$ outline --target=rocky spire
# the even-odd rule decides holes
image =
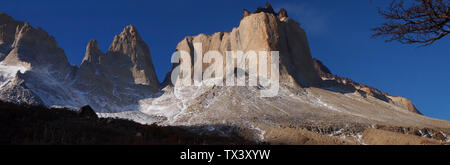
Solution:
[[[279,19],[286,17],[288,17],[287,12],[284,8],[283,8],[282,7],[278,13],[278,18],[281,18]]]
[[[244,8],[243,13],[242,19],[243,18],[250,15],[251,14],[246,8],[245,10]]]
[[[98,64],[100,60],[100,57],[104,55],[100,50],[99,50],[97,41],[95,40],[90,40],[86,48],[86,53],[81,65],[85,64],[86,63],[94,64]]]
[[[262,12],[275,14],[275,13],[270,3],[268,2],[266,2],[265,7],[266,8],[258,7],[254,13],[257,13]]]
[[[106,56],[113,56],[113,58],[124,59],[130,61],[129,66],[131,68],[132,76],[134,79],[135,83],[139,84],[150,85],[157,88],[159,87],[159,83],[157,79],[155,71],[150,54],[150,51],[147,45],[141,38],[137,30],[133,25],[126,26],[120,35],[114,37],[114,40],[109,49]]]
[[[270,11],[274,11],[270,3],[268,2],[266,2],[265,7],[266,9]]]
[[[142,40],[138,33],[136,28],[131,25],[127,25],[123,30],[120,34],[120,35],[115,36],[113,42],[109,48],[108,53],[113,53],[127,55],[133,58],[135,58],[141,55],[148,54],[149,54],[149,50],[147,46]]]

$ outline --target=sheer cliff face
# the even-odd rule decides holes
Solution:
[[[225,57],[225,51],[242,51],[245,53],[248,51],[279,51],[280,59],[280,81],[285,82],[293,86],[311,86],[316,84],[320,81],[320,77],[314,68],[305,32],[299,26],[299,24],[284,15],[265,12],[251,13],[246,13],[241,21],[239,27],[235,28],[230,32],[221,32],[210,35],[201,34],[193,37],[187,37],[177,45],[177,50],[181,50],[189,52],[193,55],[194,44],[198,43],[202,43],[202,52],[213,51],[220,51]],[[204,68],[209,65],[204,64]]]

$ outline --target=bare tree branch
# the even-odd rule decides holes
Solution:
[[[404,0],[393,0],[389,7],[385,9],[379,9],[379,14],[389,21],[384,23],[380,26],[372,29],[375,33],[372,35],[372,39],[379,36],[388,37],[386,42],[397,41],[404,44],[419,44],[423,46],[427,46],[446,36],[446,35],[450,33],[450,0],[414,0],[416,1],[407,5],[406,6]]]

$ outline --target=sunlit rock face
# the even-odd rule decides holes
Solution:
[[[90,41],[86,49],[86,54],[80,66],[81,72],[83,75],[85,69],[92,70],[85,72],[96,73],[91,69],[95,69],[103,73],[108,73],[110,74],[103,78],[114,79],[114,75],[121,77],[121,81],[130,81],[136,84],[147,85],[157,89],[159,88],[159,84],[151,58],[148,46],[143,42],[136,29],[136,28],[130,25],[124,28],[123,32],[119,35],[115,36],[114,40],[106,54],[102,53],[98,48],[97,41],[93,40]],[[91,80],[92,77],[86,78]]]
[[[289,83],[293,86],[312,86],[320,82],[320,77],[314,67],[305,32],[296,22],[289,18],[282,15],[278,15],[273,13],[262,12],[256,13],[247,13],[240,22],[239,27],[235,28],[230,32],[220,32],[209,35],[202,34],[191,37],[187,37],[177,45],[177,50],[189,52],[192,56],[194,53],[194,44],[202,43],[202,53],[210,51],[220,51],[226,60],[226,51],[243,51],[245,53],[249,51],[253,51],[257,52],[262,51],[279,51],[280,61],[280,81]],[[208,64],[203,64],[203,68],[208,67]]]

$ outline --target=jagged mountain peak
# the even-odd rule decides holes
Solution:
[[[85,57],[84,57],[81,65],[83,65],[87,63],[93,63],[98,64],[100,60],[100,57],[104,55],[98,47],[98,45],[97,41],[92,39],[92,41],[91,39],[86,47],[86,52]]]
[[[92,49],[98,49],[98,44],[97,40],[91,39],[88,44],[87,49],[91,50]]]
[[[130,66],[129,67],[132,73],[135,83],[140,84],[150,85],[156,88],[159,88],[159,82],[157,79],[156,74],[151,57],[149,48],[145,42],[141,38],[136,28],[131,25],[127,25],[124,29],[119,35],[114,37],[114,41],[108,49],[107,56],[111,56],[117,60],[125,62],[128,61],[126,66]],[[123,58],[122,56],[126,56],[128,58]]]
[[[132,25],[127,25],[119,35],[114,36],[114,38],[113,42],[108,50],[108,52],[115,53],[119,53],[127,55],[136,54],[134,55],[149,54],[149,49],[146,44],[142,40],[136,28]],[[138,51],[143,51],[141,52],[136,52]]]
[[[155,70],[151,58],[149,49],[146,43],[141,38],[136,28],[131,25],[127,25],[119,35],[116,35],[106,54],[99,50],[97,40],[91,40],[86,47],[86,53],[80,68],[79,77],[85,77],[86,82],[89,79],[93,79],[94,73],[101,73],[104,77],[103,79],[114,81],[119,78],[124,82],[133,82],[136,84],[148,85],[155,89],[159,89],[159,82],[157,79]]]
[[[140,37],[136,27],[133,25],[127,25],[123,30],[121,34],[119,35],[122,36],[128,36],[141,38]]]
[[[135,26],[131,25],[127,25],[119,35],[114,36],[113,44],[113,45],[110,46],[116,45],[114,43],[118,43],[123,42],[133,43],[142,42],[141,39],[141,38]],[[110,49],[112,48],[111,46]],[[113,50],[114,52],[114,49]]]
[[[39,69],[50,70],[60,76],[67,74],[71,68],[63,49],[59,47],[54,37],[49,34],[41,28],[35,28],[26,22],[18,22],[16,21],[3,24],[4,29],[2,37],[4,42],[6,41],[2,47],[9,46],[10,50],[3,50],[3,52],[8,52],[2,62],[6,65],[25,65],[35,69]]]

